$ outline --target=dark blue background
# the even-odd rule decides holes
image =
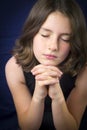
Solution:
[[[5,0],[1,0],[0,3],[0,124],[3,117],[6,116],[7,112],[10,113],[10,111],[15,111],[13,101],[12,103],[12,98],[9,91],[5,78],[5,75],[4,68],[7,61],[11,55],[11,50],[15,42],[15,40],[20,34],[23,24],[25,20],[28,15],[28,13],[30,10],[33,4],[36,0]],[[80,5],[82,9],[85,16],[87,22],[87,0],[77,0],[77,1]],[[0,125],[1,127],[1,123]]]

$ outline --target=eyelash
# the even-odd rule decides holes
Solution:
[[[70,39],[64,40],[66,39],[60,38],[62,41],[66,42],[70,42]]]
[[[61,40],[65,42],[70,42],[70,39],[66,40],[60,37],[60,41]],[[41,34],[42,37],[47,38],[50,36],[48,35]]]
[[[70,39],[66,40],[62,38],[60,38],[62,41],[66,42],[70,42]]]
[[[41,34],[42,37],[49,37],[49,35],[45,35]]]

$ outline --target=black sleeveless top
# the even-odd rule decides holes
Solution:
[[[55,128],[53,122],[52,114],[51,105],[51,101],[50,97],[47,96],[45,102],[45,106],[43,119],[42,124],[39,130],[46,130],[44,129],[51,130],[55,130]],[[67,98],[74,86],[75,81],[76,77],[72,77],[68,74],[64,74],[61,79],[60,82],[61,88],[63,92],[65,99],[67,99]],[[26,80],[26,84],[28,87],[31,94],[32,96],[35,88],[35,79],[33,75],[31,74],[33,73],[28,73],[24,72],[25,80]],[[87,125],[86,127],[87,123],[87,110],[86,110],[83,117],[80,128],[79,130],[87,130]]]

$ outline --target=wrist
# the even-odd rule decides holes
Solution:
[[[52,103],[56,103],[61,104],[64,102],[65,102],[65,101],[64,97],[60,96],[62,97],[57,96],[52,99]]]
[[[63,93],[60,87],[60,86],[57,85],[59,84],[52,86],[49,87],[49,94],[50,98],[54,101],[60,101],[60,102],[64,100],[65,100],[64,97]]]
[[[33,100],[36,102],[43,103],[45,100],[45,96],[40,95],[38,94],[34,94],[33,96]]]
[[[39,88],[38,90],[36,86],[33,96],[33,98],[37,101],[44,101],[47,95],[47,91],[48,90],[44,89],[37,87]],[[45,87],[44,86],[44,88],[45,88]]]

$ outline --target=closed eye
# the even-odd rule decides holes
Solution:
[[[66,42],[70,42],[70,39],[65,39],[61,38],[62,41]]]
[[[60,40],[61,40],[65,42],[70,42],[71,37],[69,36],[71,35],[62,35],[60,36]]]
[[[49,37],[49,35],[47,35],[41,34],[42,37]]]

